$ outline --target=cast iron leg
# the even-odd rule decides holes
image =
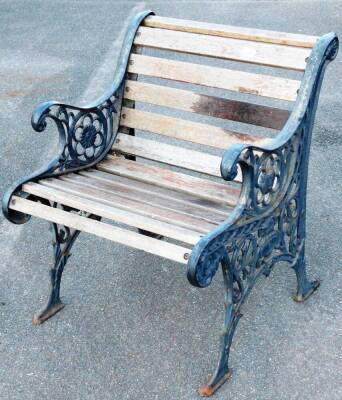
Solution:
[[[47,303],[43,309],[33,316],[33,324],[37,325],[41,324],[59,311],[65,306],[60,299],[60,284],[63,271],[67,261],[70,256],[69,252],[75,240],[80,232],[56,224],[52,224],[52,227],[54,235],[53,249],[54,257],[54,266],[49,270],[50,278],[50,294]]]
[[[233,301],[233,279],[227,261],[223,260],[221,264],[226,292],[225,311],[224,330],[220,339],[220,354],[217,367],[213,375],[207,384],[201,386],[199,390],[199,394],[204,397],[208,397],[214,394],[217,389],[227,380],[231,377],[232,372],[228,365],[230,348],[236,327],[241,315],[241,314],[235,312]]]
[[[294,301],[298,302],[302,302],[306,300],[311,294],[317,290],[320,284],[319,280],[309,281],[306,274],[305,257],[305,249],[303,244],[298,259],[293,266],[293,268],[295,271],[297,279],[297,293],[293,297]]]

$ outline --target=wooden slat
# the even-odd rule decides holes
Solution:
[[[28,183],[23,186],[22,191],[55,202],[103,217],[121,223],[152,232],[193,245],[199,241],[202,235],[196,232],[158,220],[157,220],[110,206],[81,197],[70,194],[63,191],[35,183]]]
[[[195,195],[199,198],[231,206],[235,206],[239,197],[240,189],[235,188],[226,183],[222,184],[201,178],[162,168],[157,166],[144,164],[140,162],[131,161],[121,157],[109,155],[107,159],[97,164],[96,168],[100,170],[129,178],[133,178],[142,182],[146,182],[161,187]]]
[[[312,48],[319,37],[309,35],[297,34],[274,31],[242,27],[225,25],[203,22],[170,18],[158,16],[149,16],[144,20],[143,25],[150,27],[174,30],[209,35],[239,39],[294,46]]]
[[[275,129],[281,129],[286,122],[289,116],[289,111],[281,109],[260,105],[234,100],[227,99],[195,93],[191,91],[141,82],[129,81],[128,79],[125,84],[125,89],[124,97],[128,99],[181,110],[218,118],[226,119],[249,124]]]
[[[296,80],[276,77],[268,75],[256,74],[247,72],[192,63],[167,59],[163,58],[132,54],[130,60],[128,71],[138,74],[206,86],[234,91],[241,93],[257,95],[289,101],[295,101],[297,97],[297,91],[300,86],[300,81]]]
[[[10,209],[18,211],[56,223],[61,224],[80,231],[93,234],[97,236],[105,238],[115,242],[148,252],[183,264],[187,263],[188,256],[191,251],[187,248],[153,238],[127,230],[112,226],[108,224],[94,220],[35,202],[30,200],[24,199],[17,196],[13,196],[10,205]]]
[[[223,149],[226,149],[230,146],[237,143],[244,143],[265,144],[271,139],[231,131],[211,125],[199,123],[149,112],[133,109],[123,107],[121,114],[121,125],[130,128],[134,128],[182,140]]]
[[[109,183],[115,188],[119,188],[126,191],[126,194],[129,191],[133,192],[134,196],[138,196],[141,193],[153,197],[167,199],[169,204],[174,203],[177,210],[177,204],[185,204],[189,206],[193,209],[198,209],[200,212],[209,210],[218,214],[226,216],[232,211],[232,208],[222,204],[199,198],[192,193],[190,194],[168,189],[130,178],[123,177],[118,175],[101,171],[97,169],[92,169],[88,170],[80,171],[76,174],[97,181]]]
[[[179,226],[201,233],[207,233],[218,225],[196,217],[168,209],[160,208],[153,205],[142,202],[137,199],[133,200],[113,193],[109,193],[99,189],[89,187],[61,179],[44,179],[40,181],[40,183],[49,187],[52,187],[70,194],[96,201],[101,204],[106,204],[114,207],[132,212]]]
[[[132,200],[141,204],[146,204],[161,209],[178,213],[178,214],[196,218],[200,221],[205,221],[216,225],[226,219],[231,210],[224,212],[215,209],[215,207],[209,207],[197,206],[195,199],[192,201],[185,201],[174,199],[171,193],[169,198],[163,195],[159,195],[157,191],[152,192],[145,190],[145,191],[137,189],[134,184],[130,185],[124,184],[108,179],[99,179],[95,176],[86,176],[78,174],[68,174],[61,177],[62,180],[76,184],[88,192],[89,188],[94,189],[100,194],[113,194],[122,198]]]
[[[130,154],[144,158],[175,166],[210,175],[221,177],[220,169],[221,157],[210,155],[205,153],[155,141],[144,139],[143,138],[119,133],[112,149],[118,150],[124,154]]]
[[[245,62],[302,71],[305,70],[306,64],[305,60],[310,54],[310,49],[291,47],[274,44],[256,42],[211,36],[205,36],[198,34],[168,30],[156,28],[140,27],[134,41],[135,45],[140,45],[148,47],[218,58]]]

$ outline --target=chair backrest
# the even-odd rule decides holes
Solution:
[[[220,176],[220,163],[222,151],[234,143],[248,142],[262,144],[279,131],[288,119],[292,104],[296,99],[301,77],[306,65],[306,61],[317,38],[310,36],[220,25],[153,16],[149,16],[139,28],[134,41],[134,46],[130,59],[124,93],[124,104],[121,115],[120,132],[114,145],[115,151],[214,176]],[[134,129],[145,132],[139,136],[126,135]]]

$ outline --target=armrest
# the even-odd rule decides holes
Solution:
[[[326,66],[330,62],[336,57],[338,51],[339,43],[336,34],[332,32],[323,36],[318,40],[307,61],[307,66],[298,94],[294,108],[287,122],[279,134],[267,144],[261,147],[246,143],[241,145],[234,145],[227,149],[223,155],[221,165],[221,174],[224,179],[229,181],[234,179],[237,174],[237,165],[244,160],[243,154],[249,151],[270,153],[278,150],[287,143],[298,130],[305,117],[309,118],[312,126],[317,105],[318,97],[322,80]]]
[[[304,234],[296,230],[296,217],[305,211],[305,198],[309,150],[313,123],[320,89],[325,69],[328,63],[336,57],[338,50],[338,37],[333,33],[329,33],[318,40],[310,55],[294,108],[287,122],[277,137],[264,145],[241,144],[235,145],[225,151],[221,163],[221,174],[224,180],[234,180],[240,167],[242,172],[242,188],[239,202],[229,218],[199,241],[194,248],[188,262],[187,276],[190,283],[198,287],[207,287],[211,282],[221,261],[229,258],[228,253],[232,252],[231,257],[237,257],[244,246],[249,249],[243,257],[259,257],[266,266],[262,269],[267,272],[277,260],[293,257],[293,248],[298,245],[298,237]],[[282,256],[270,257],[273,249],[282,249]],[[276,219],[280,212],[286,220],[279,226]],[[273,213],[277,209],[278,215]]]
[[[42,132],[46,129],[48,120],[54,121],[59,134],[59,152],[48,164],[29,175],[18,180],[6,191],[2,201],[2,209],[6,218],[14,223],[25,223],[30,216],[9,209],[9,203],[13,194],[20,191],[22,185],[29,181],[34,181],[44,177],[56,176],[93,166],[103,159],[111,148],[118,130],[125,76],[131,50],[136,32],[143,20],[153,12],[144,10],[133,18],[128,27],[119,57],[114,80],[110,88],[97,100],[84,106],[74,106],[55,101],[46,102],[38,106],[32,115],[31,122],[33,129],[38,132]]]
[[[144,11],[135,15],[129,25],[119,57],[114,80],[110,88],[98,99],[84,106],[75,106],[53,101],[42,103],[33,113],[31,120],[32,128],[38,132],[44,131],[47,125],[47,120],[51,119],[56,124],[60,139],[60,150],[59,159],[54,169],[59,173],[69,169],[89,167],[98,162],[107,154],[113,143],[118,126],[122,97],[123,85],[128,62],[136,32],[143,20],[153,12]],[[51,174],[55,172],[50,169],[47,173]]]

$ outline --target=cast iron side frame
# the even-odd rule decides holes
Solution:
[[[57,101],[50,101],[40,104],[32,115],[31,122],[33,129],[38,132],[44,131],[47,125],[47,119],[53,120],[57,127],[59,135],[59,154],[46,165],[29,175],[18,180],[6,191],[2,200],[2,208],[4,216],[13,223],[20,224],[27,222],[30,216],[8,208],[13,193],[19,194],[23,184],[30,181],[35,182],[43,178],[62,175],[67,173],[74,172],[94,166],[104,158],[112,147],[116,137],[120,118],[123,90],[128,61],[136,32],[143,20],[149,15],[153,15],[153,11],[147,10],[135,15],[128,26],[111,87],[99,98],[88,105],[80,106],[67,105]]]
[[[8,208],[13,194],[25,196],[21,191],[22,184],[29,182],[35,182],[43,178],[54,177],[92,167],[102,160],[107,154],[113,145],[118,131],[121,111],[124,85],[128,62],[136,32],[143,20],[154,12],[148,10],[137,14],[132,20],[128,26],[115,73],[114,80],[110,88],[97,100],[85,106],[73,106],[54,101],[44,102],[34,112],[31,119],[32,128],[38,132],[44,131],[47,126],[47,120],[51,119],[56,124],[59,135],[59,154],[46,165],[29,175],[16,181],[6,192],[2,200],[2,209],[6,218],[13,223],[20,224],[27,222],[31,216]],[[70,255],[70,251],[80,232],[62,225],[51,223],[54,262],[49,272],[50,276],[50,293],[46,306],[33,316],[33,324],[40,324],[61,310],[64,306],[60,298],[60,284],[64,268]],[[34,196],[28,196],[32,200],[46,202],[48,206],[61,208],[67,211],[76,212],[92,219],[100,220],[100,217],[78,210],[74,210],[56,203],[52,203]]]
[[[193,249],[188,264],[187,276],[190,283],[198,287],[208,287],[221,263],[226,291],[224,331],[221,338],[219,361],[216,370],[208,383],[200,388],[199,393],[203,396],[210,396],[230,377],[231,371],[228,365],[230,347],[236,326],[241,316],[240,309],[258,278],[262,274],[268,276],[276,262],[287,261],[295,271],[297,278],[297,292],[293,299],[300,302],[308,298],[319,286],[319,281],[309,281],[306,275],[305,262],[305,223],[307,182],[309,153],[314,119],[323,76],[327,64],[336,57],[338,50],[338,39],[334,32],[321,37],[315,45],[310,55],[294,108],[282,131],[268,144],[262,148],[248,144],[240,144],[232,146],[224,153],[221,164],[221,175],[227,181],[235,179],[239,166],[243,177],[242,190],[238,204],[229,218],[218,227],[200,240]]]

